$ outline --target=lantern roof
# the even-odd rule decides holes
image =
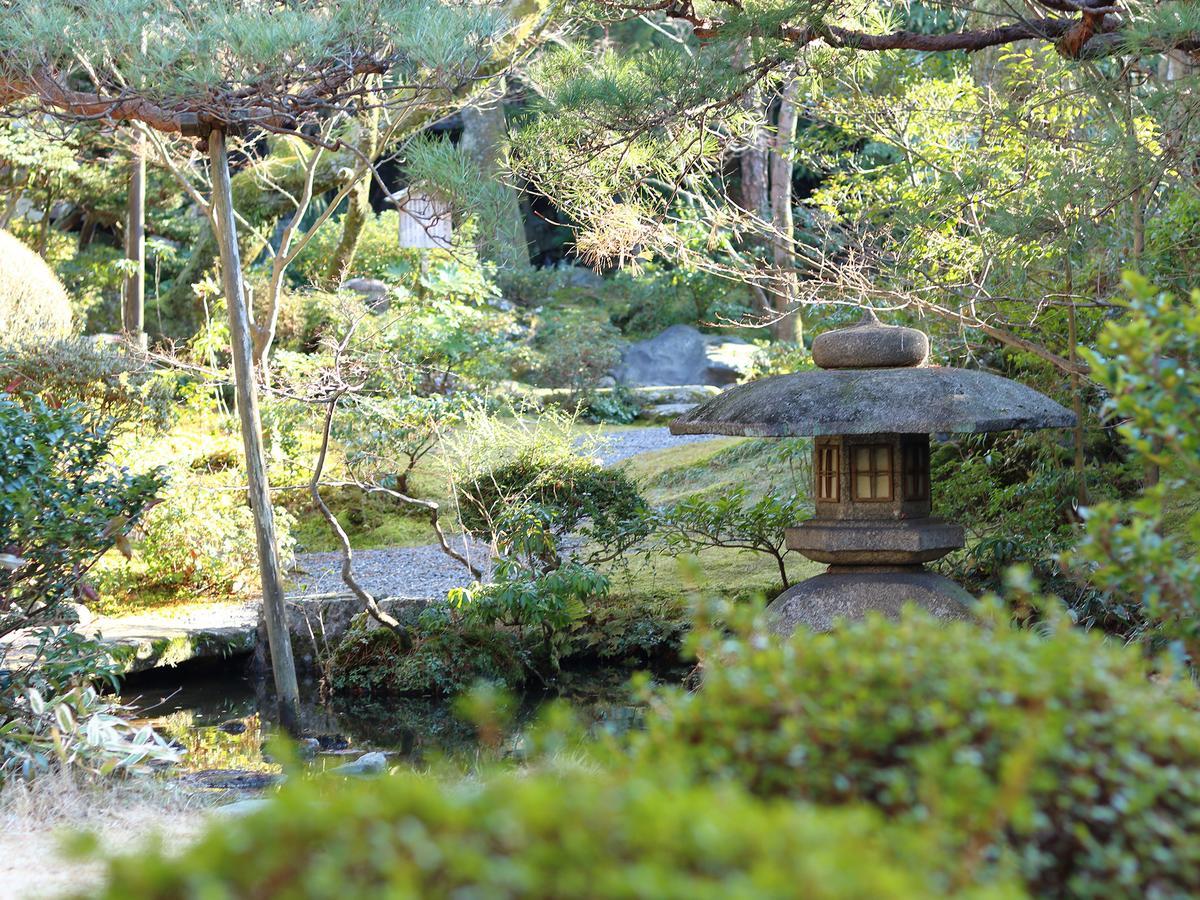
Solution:
[[[813,357],[821,369],[765,378],[734,387],[677,418],[670,426],[672,434],[709,434],[773,437],[900,433],[904,434],[963,433],[1069,427],[1076,423],[1073,413],[1034,389],[1000,376],[976,370],[927,365],[928,337],[915,329],[881,325],[870,310],[858,324],[819,335],[813,342]]]

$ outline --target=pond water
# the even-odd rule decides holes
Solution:
[[[277,731],[275,698],[266,683],[234,672],[166,670],[124,684],[120,699],[135,720],[148,723],[186,750],[184,767],[194,770],[264,770],[272,767],[264,746]],[[321,704],[316,684],[302,684],[301,722],[304,734],[320,744],[315,763],[319,768],[343,763],[366,751],[383,750],[393,765],[406,762],[418,766],[449,757],[469,763],[481,750],[480,729],[460,713],[461,704],[449,698],[374,698],[338,697]],[[639,719],[640,708],[631,700],[625,673],[600,675],[566,700],[590,729],[616,732],[627,730]],[[545,694],[511,702],[495,735],[490,738],[490,751],[502,755],[520,753],[524,735],[548,702],[558,699]]]

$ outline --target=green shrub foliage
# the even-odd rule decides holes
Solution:
[[[16,346],[0,346],[0,388],[21,399],[40,398],[50,406],[80,403],[119,426],[150,428],[158,431],[166,429],[174,420],[177,379],[167,372],[157,371],[119,346],[101,344],[89,338],[71,337],[26,341]]]
[[[635,742],[636,765],[743,783],[759,796],[796,798],[823,804],[870,803],[901,822],[942,821],[959,840],[957,855],[988,860],[1011,854],[1032,892],[1040,896],[1116,897],[1185,896],[1200,882],[1200,695],[1189,685],[1149,681],[1140,655],[1074,629],[1041,634],[966,623],[942,624],[911,614],[898,625],[875,618],[821,636],[803,632],[784,643],[714,634],[707,640],[703,689],[665,699]]]
[[[523,685],[532,666],[529,652],[515,633],[471,622],[451,623],[438,614],[444,611],[439,609],[424,617],[413,646],[406,647],[394,630],[378,627],[363,614],[338,644],[331,660],[332,688],[341,693],[399,695],[458,695],[483,681],[509,689],[518,689]]]
[[[951,880],[931,852],[934,844],[923,835],[886,828],[865,811],[821,811],[757,802],[736,789],[663,789],[652,776],[617,784],[604,777],[580,774],[500,777],[482,784],[445,785],[430,776],[405,774],[366,783],[297,782],[286,786],[273,803],[249,816],[221,823],[181,856],[162,850],[114,860],[102,897],[311,898],[612,898],[788,898],[915,898],[949,894]],[[957,896],[1018,896],[1001,886],[975,890],[968,885]]]
[[[114,465],[112,457],[113,422],[76,405],[53,408],[36,398],[25,408],[0,393],[0,552],[16,561],[0,569],[0,608],[8,615],[19,614],[31,625],[56,615],[60,603],[89,590],[84,580],[89,569],[114,544],[128,550],[126,535],[163,485],[157,471],[136,476]]]
[[[465,528],[488,540],[502,539],[509,529],[504,526],[517,510],[536,509],[547,533],[557,539],[575,529],[585,519],[590,522],[589,532],[599,538],[619,529],[623,521],[635,518],[644,504],[632,479],[620,470],[606,469],[587,457],[565,453],[541,453],[534,449],[507,460],[462,482],[458,487],[460,514]]]
[[[620,361],[620,332],[608,322],[575,310],[552,310],[544,315],[535,333],[534,343],[537,354],[533,373],[538,384],[544,387],[569,389],[576,396],[597,385],[601,378],[610,373]]]
[[[1064,554],[1067,565],[1120,602],[1129,603],[1145,615],[1154,640],[1170,642],[1173,650],[1194,666],[1200,661],[1200,620],[1197,615],[1200,586],[1200,512],[1195,503],[1196,486],[1200,481],[1200,436],[1195,425],[1200,414],[1200,290],[1184,298],[1160,291],[1143,279],[1127,274],[1128,314],[1123,320],[1109,322],[1101,332],[1097,351],[1083,351],[1096,380],[1110,392],[1104,411],[1120,423],[1117,430],[1139,464],[1162,467],[1162,480],[1132,500],[1096,503],[1084,510],[1085,532],[1079,543]]]
[[[67,625],[73,618],[72,599],[96,597],[87,574],[103,554],[115,545],[128,554],[127,536],[162,485],[157,471],[135,476],[113,464],[111,457],[113,422],[75,405],[52,408],[36,397],[23,407],[0,393],[0,639],[25,631],[35,639],[22,655],[11,654],[12,645],[0,642],[0,782],[12,772],[27,777],[52,766],[81,767],[107,772],[119,766],[134,766],[148,756],[173,757],[169,748],[148,729],[135,730],[118,718],[89,682],[104,678],[115,684],[115,666],[107,649],[74,633]]]
[[[32,250],[6,231],[0,230],[0,339],[9,344],[32,339],[65,336],[70,333],[72,324],[70,300],[58,278],[44,261]]]

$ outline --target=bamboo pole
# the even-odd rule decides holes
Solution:
[[[274,519],[268,482],[259,413],[250,324],[243,281],[234,215],[228,156],[224,132],[214,129],[208,140],[212,174],[212,192],[224,291],[229,313],[237,404],[244,444],[250,503],[254,518],[263,597],[263,612],[267,630],[281,725],[288,734],[299,735],[299,692],[287,622]]]

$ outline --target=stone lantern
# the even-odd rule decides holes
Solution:
[[[964,545],[962,526],[931,516],[930,435],[1073,426],[1074,414],[1033,389],[991,373],[928,365],[929,338],[917,329],[882,325],[870,309],[856,325],[819,334],[812,343],[812,357],[819,369],[767,378],[737,386],[690,411],[671,423],[672,434],[711,434],[768,437],[813,436],[814,517],[786,531],[787,547],[828,566],[827,571],[785,590],[767,609],[775,630],[787,634],[800,625],[827,631],[836,617],[856,618],[873,609],[895,617],[905,602],[912,602],[943,618],[965,618],[974,599],[963,587],[923,566]]]

